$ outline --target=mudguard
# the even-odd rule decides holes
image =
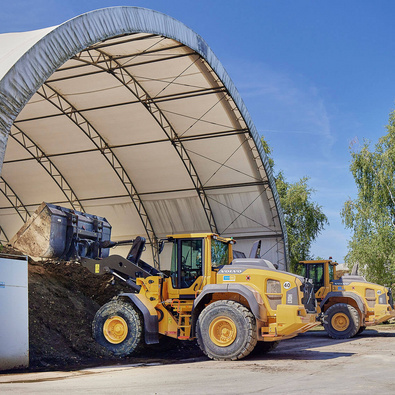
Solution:
[[[156,314],[152,316],[148,308],[140,299],[137,294],[131,293],[124,293],[119,296],[119,298],[128,298],[142,314],[144,319],[145,341],[146,344],[155,344],[159,343],[159,332],[158,317]]]
[[[213,284],[205,286],[203,290],[195,300],[194,303],[193,310],[197,309],[197,308],[205,296],[215,293],[235,293],[240,295],[244,297],[248,302],[251,310],[254,315],[257,319],[261,319],[264,317],[261,317],[259,305],[254,295],[254,291],[249,287],[244,285],[238,284]]]
[[[365,310],[365,306],[360,296],[352,292],[329,292],[320,304],[321,311],[323,311],[323,308],[326,303],[330,298],[337,297],[349,298],[353,299],[356,303],[361,313],[364,315],[366,314]]]

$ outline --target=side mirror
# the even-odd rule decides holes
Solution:
[[[165,241],[161,240],[160,239],[158,248],[158,252],[160,255],[163,250],[164,248],[164,242]]]

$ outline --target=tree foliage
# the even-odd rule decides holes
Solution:
[[[276,185],[285,219],[286,228],[288,236],[288,247],[291,266],[291,271],[298,271],[298,262],[302,260],[312,259],[310,250],[312,243],[328,223],[328,220],[321,207],[311,199],[315,191],[308,186],[308,177],[301,178],[298,182],[292,183],[287,182],[282,170],[275,176]],[[269,164],[273,170],[274,166],[274,162],[270,155],[271,149],[265,140],[261,138],[262,145],[269,159]]]
[[[361,149],[357,152],[351,151],[352,160],[350,169],[354,177],[358,192],[357,198],[353,200],[349,199],[345,203],[341,214],[345,225],[353,231],[346,260],[349,267],[356,263],[369,280],[389,286],[394,283],[395,259],[395,188],[394,184],[395,178],[395,111],[390,116],[387,128],[387,134],[380,138],[372,151],[369,142],[365,141]]]

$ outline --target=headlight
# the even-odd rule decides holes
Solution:
[[[281,283],[280,282],[276,280],[268,279],[266,285],[266,295],[268,299],[271,309],[276,310],[278,305],[282,303]]]

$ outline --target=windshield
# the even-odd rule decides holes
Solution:
[[[220,266],[223,265],[229,264],[229,248],[228,244],[223,242],[216,239],[212,239],[211,244],[211,257],[212,267],[215,268]]]

